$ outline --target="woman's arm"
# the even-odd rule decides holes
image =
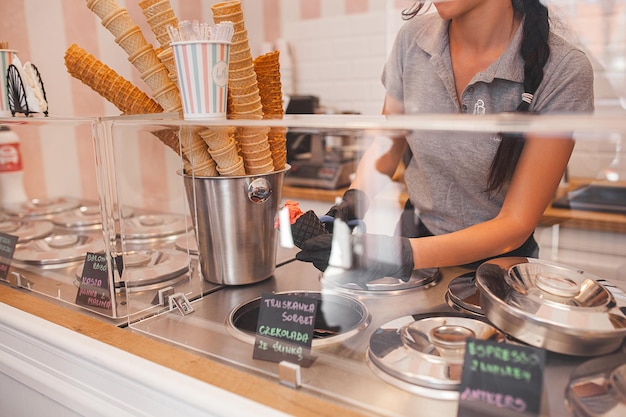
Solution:
[[[514,173],[510,187],[500,212],[494,219],[448,234],[411,240],[415,269],[459,265],[502,254],[517,248],[522,244],[534,230],[554,195],[565,169],[574,146],[574,142],[571,138],[527,136],[525,145]]]
[[[394,174],[401,160],[407,145],[405,137],[392,137],[382,136],[374,138],[361,158],[357,167],[354,179],[350,187],[359,189],[365,192],[371,200],[373,199],[376,193]],[[401,114],[405,111],[401,102],[387,94],[385,98],[383,109],[383,114]]]

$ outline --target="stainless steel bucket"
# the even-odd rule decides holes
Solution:
[[[276,214],[280,206],[283,182],[287,169],[266,174],[234,177],[196,177],[184,175],[185,187],[190,208],[196,229],[201,270],[204,279],[212,283],[227,285],[243,285],[262,281],[273,275],[275,268],[278,233],[274,226]]]

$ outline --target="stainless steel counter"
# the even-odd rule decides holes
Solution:
[[[367,350],[371,334],[381,325],[396,318],[414,314],[437,312],[453,312],[444,299],[449,281],[468,271],[461,268],[443,269],[441,279],[433,286],[394,295],[353,294],[367,307],[372,319],[365,329],[345,340],[312,348],[317,360],[308,368],[302,368],[302,385],[299,389],[306,390],[323,398],[347,404],[367,414],[391,416],[432,415],[448,416],[457,414],[457,393],[414,386],[404,390],[384,380],[367,363]],[[252,359],[253,351],[253,334],[248,340],[227,324],[229,315],[238,307],[260,296],[264,292],[322,291],[318,271],[310,264],[294,261],[279,265],[273,277],[261,283],[239,287],[226,287],[203,297],[192,304],[195,311],[185,317],[174,311],[145,319],[131,325],[130,329],[193,351],[258,375],[263,375],[276,384],[279,379],[279,366],[275,363]],[[542,402],[542,416],[566,416],[571,415],[564,402],[564,392],[569,375],[573,368],[588,359],[548,353]]]

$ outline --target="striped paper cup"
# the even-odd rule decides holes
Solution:
[[[226,118],[227,104],[229,53],[230,43],[211,41],[186,41],[171,43],[174,53],[184,117],[186,119],[219,118]]]
[[[17,53],[17,50],[1,49],[0,52],[0,69],[2,75],[1,79],[2,83],[0,87],[0,116],[10,116],[11,114],[8,100],[7,79],[7,71],[9,66],[13,63],[14,57]]]

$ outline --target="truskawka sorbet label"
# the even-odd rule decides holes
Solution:
[[[295,295],[264,293],[261,298],[256,334],[253,358],[275,362],[288,361],[305,367],[310,366],[314,359],[310,352],[315,325],[315,319],[317,311],[317,300]]]

